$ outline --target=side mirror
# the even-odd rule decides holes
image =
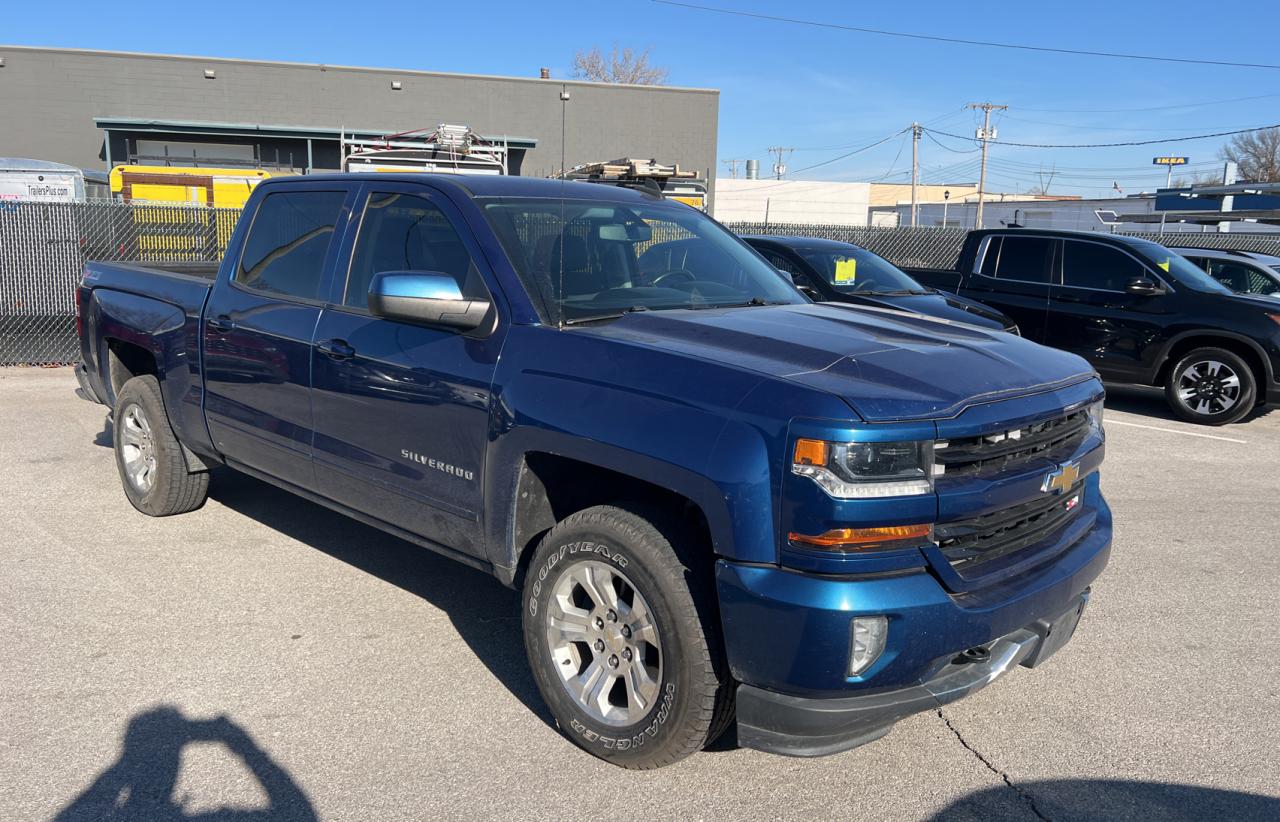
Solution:
[[[480,326],[491,306],[490,301],[464,299],[454,278],[438,272],[390,271],[375,274],[370,284],[367,306],[374,315],[389,319],[442,327],[463,331],[473,330]]]
[[[1126,293],[1137,296],[1153,296],[1163,293],[1163,289],[1154,281],[1145,277],[1138,277],[1130,280],[1126,285],[1125,289]]]

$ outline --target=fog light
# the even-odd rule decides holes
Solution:
[[[849,673],[855,676],[860,674],[868,668],[879,658],[885,647],[887,635],[887,618],[883,616],[860,616],[853,619],[851,631],[851,647]]]

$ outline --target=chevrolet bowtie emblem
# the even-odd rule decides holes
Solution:
[[[1042,486],[1042,491],[1048,493],[1061,494],[1072,488],[1080,477],[1080,468],[1078,463],[1065,463],[1045,476]]]

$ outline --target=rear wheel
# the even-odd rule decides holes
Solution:
[[[1170,371],[1165,386],[1166,399],[1176,415],[1189,422],[1210,425],[1222,425],[1238,421],[1250,412],[1255,405],[1257,386],[1252,371],[1242,358],[1229,350],[1218,348],[1200,348],[1192,351],[1177,362]]]
[[[569,516],[544,536],[531,562],[524,586],[523,620],[526,649],[536,683],[564,733],[578,746],[601,758],[624,767],[640,769],[662,767],[698,751],[725,730],[732,719],[732,687],[716,627],[712,581],[681,538],[681,529],[663,523],[659,514],[600,505]]]
[[[188,512],[201,507],[207,498],[209,476],[207,472],[189,472],[180,446],[167,418],[157,379],[149,374],[128,379],[118,394],[113,414],[113,441],[117,464],[126,496],[137,510],[150,516],[164,516]]]

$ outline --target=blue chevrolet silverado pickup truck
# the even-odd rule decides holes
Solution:
[[[1101,383],[1083,360],[992,329],[876,308],[813,303],[746,245],[701,212],[627,187],[518,178],[383,174],[318,176],[267,181],[255,188],[218,271],[89,263],[77,296],[82,352],[79,393],[111,407],[115,452],[126,497],[143,514],[162,516],[197,510],[206,498],[211,466],[227,465],[477,568],[522,591],[523,634],[533,678],[567,738],[599,757],[630,768],[660,767],[699,750],[734,724],[742,745],[790,755],[823,755],[872,741],[905,716],[959,699],[1015,667],[1039,665],[1071,637],[1111,547],[1111,515],[1098,487],[1104,444]]]

